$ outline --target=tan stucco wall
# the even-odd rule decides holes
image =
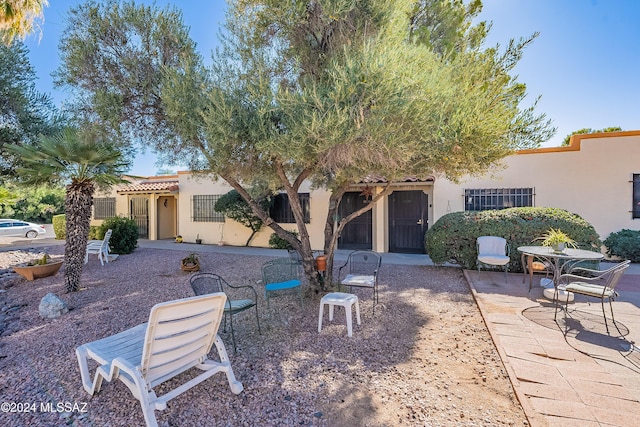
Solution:
[[[632,175],[640,172],[640,131],[582,135],[573,139],[570,147],[550,149],[530,150],[507,157],[504,161],[507,169],[494,171],[496,177],[464,178],[459,185],[442,178],[434,184],[434,220],[446,214],[448,204],[453,212],[464,210],[463,198],[464,189],[505,188],[535,187],[535,206],[562,208],[579,215],[592,224],[603,240],[611,233],[625,228],[640,229],[640,219],[632,220]]]
[[[198,234],[205,244],[216,244],[222,240],[225,245],[244,246],[251,233],[250,229],[230,219],[225,219],[225,223],[211,222],[194,222],[191,218],[191,199],[193,195],[223,195],[233,188],[222,180],[214,181],[210,178],[192,174],[188,172],[179,172],[179,179],[180,193],[178,210],[180,214],[178,225],[178,233],[183,236],[184,241],[193,242]],[[311,222],[308,226],[312,248],[316,250],[322,249],[324,238],[323,233],[329,197],[329,193],[324,190],[311,190],[309,183],[304,183],[300,189],[301,193],[310,192],[310,212]],[[273,232],[269,227],[264,228],[254,236],[250,246],[268,247],[268,240]],[[297,229],[295,224],[281,224],[285,229],[292,230]]]

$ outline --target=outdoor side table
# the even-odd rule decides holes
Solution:
[[[351,306],[355,304],[357,322],[360,326],[361,322],[358,297],[353,294],[338,292],[334,292],[323,296],[320,302],[318,328],[318,332],[321,332],[323,319],[323,314],[324,304],[329,305],[329,320],[332,321],[334,313],[334,308],[336,305],[345,307],[348,336],[352,337],[352,313]]]

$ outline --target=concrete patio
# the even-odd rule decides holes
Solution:
[[[534,278],[534,286],[530,292],[522,274],[509,274],[507,281],[503,272],[464,271],[470,286],[519,399],[532,426],[623,426],[636,425],[640,411],[640,348],[634,345],[640,338],[640,277],[634,265],[623,277],[618,287],[620,296],[613,304],[615,316],[621,335],[611,323],[608,304],[604,305],[608,315],[610,336],[606,331],[599,300],[592,300],[590,305],[585,298],[576,297],[576,302],[569,305],[569,317],[559,311],[554,322],[555,305],[542,296],[542,288],[536,285],[538,279]]]

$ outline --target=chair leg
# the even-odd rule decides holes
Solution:
[[[318,332],[320,333],[322,328],[323,315],[323,311],[324,305],[321,301],[319,309]]]
[[[618,326],[615,320],[614,315],[612,304],[612,300],[610,297],[609,300],[610,308],[612,316],[612,321],[617,330],[621,337],[623,335]]]
[[[259,320],[257,305],[257,302],[255,306],[254,305],[255,311],[257,324],[258,326],[259,333],[261,336],[261,330]]]
[[[228,315],[229,315],[230,321],[230,326],[232,338],[232,341],[234,350],[234,354],[237,353],[236,346],[235,338],[234,334],[233,321],[233,313],[230,312]],[[225,317],[225,324],[226,322],[226,315]]]

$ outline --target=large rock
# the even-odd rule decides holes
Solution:
[[[68,312],[69,310],[66,303],[53,293],[48,293],[41,301],[39,307],[39,312],[41,316],[46,319],[53,319],[58,317]]]

